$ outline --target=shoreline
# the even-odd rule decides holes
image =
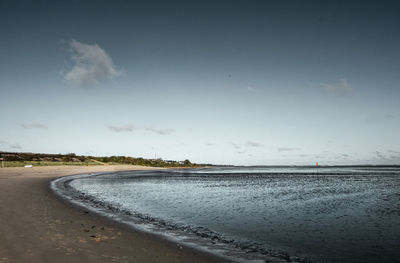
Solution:
[[[230,262],[229,260],[195,249],[180,245],[152,234],[133,229],[76,206],[57,196],[49,187],[50,181],[64,176],[91,173],[136,170],[158,170],[158,168],[127,165],[115,165],[111,166],[57,166],[22,168],[0,168],[0,233],[0,263],[17,262]]]
[[[74,176],[61,177],[51,182],[50,188],[56,195],[80,209],[85,209],[92,212],[126,226],[137,231],[141,231],[184,247],[197,250],[217,257],[222,260],[228,262],[265,262],[278,263],[287,262],[290,256],[283,251],[263,248],[259,247],[255,244],[245,243],[239,242],[206,228],[193,225],[180,225],[170,221],[133,211],[122,209],[106,202],[98,200],[95,196],[88,195],[81,192],[70,185],[75,180],[85,179],[88,180],[98,177],[104,178],[108,176],[112,178],[120,178],[120,172],[108,172],[104,173],[99,173],[81,174]],[[129,171],[130,179],[135,178],[168,176],[161,170],[143,170],[139,171]],[[290,258],[295,262],[298,258]]]

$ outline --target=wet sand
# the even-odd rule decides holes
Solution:
[[[140,232],[108,220],[76,207],[55,196],[49,188],[49,181],[61,176],[93,172],[150,169],[154,169],[139,166],[117,165],[108,166],[66,166],[19,168],[0,168],[0,263],[17,262],[224,262],[225,260],[182,246],[147,233]]]

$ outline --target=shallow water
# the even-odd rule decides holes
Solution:
[[[332,262],[395,262],[400,260],[400,168],[335,167],[331,168],[243,168],[188,170],[157,172],[127,172],[74,180],[69,184],[74,188],[103,202],[126,211],[166,221],[179,226],[192,226],[216,233],[224,239],[251,246],[277,249],[292,255],[317,261]]]

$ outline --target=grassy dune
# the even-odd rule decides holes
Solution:
[[[85,162],[62,162],[42,161],[4,161],[3,163],[4,167],[22,167],[26,165],[41,166],[54,166],[65,165],[84,166],[95,165],[99,165],[99,163],[91,161]],[[0,168],[1,166],[1,161],[0,163]]]

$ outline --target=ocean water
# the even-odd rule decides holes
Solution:
[[[226,168],[146,172],[124,172],[87,177],[70,181],[69,185],[76,191],[97,201],[113,211],[121,211],[133,217],[140,216],[151,223],[162,222],[159,226],[165,225],[165,231],[171,231],[175,228],[193,232],[197,237],[206,239],[242,250],[256,258],[264,254],[279,255],[281,259],[292,260],[306,259],[315,262],[400,262],[400,167],[337,167],[323,168],[287,167],[281,168],[257,167],[255,168]]]

